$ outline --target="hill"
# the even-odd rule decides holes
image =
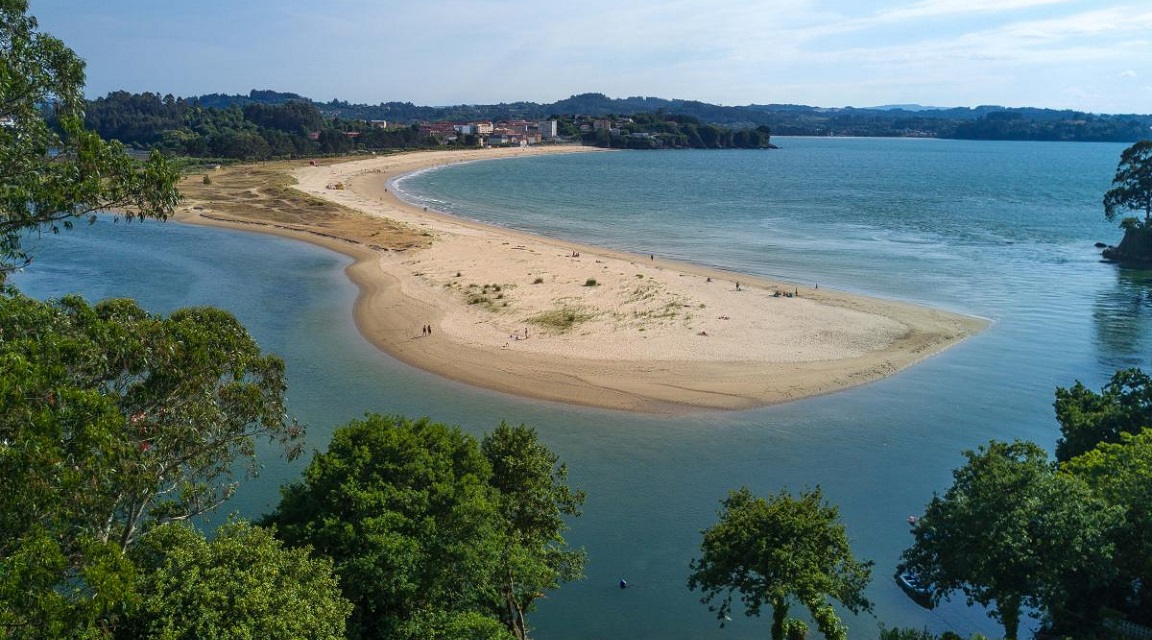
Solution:
[[[1152,137],[1152,114],[1099,114],[1027,107],[1013,108],[991,105],[946,108],[915,105],[890,105],[866,108],[831,108],[790,104],[724,106],[689,100],[638,96],[613,99],[601,93],[583,93],[549,104],[520,102],[485,105],[419,106],[409,102],[383,102],[376,105],[354,104],[336,99],[323,104],[296,94],[254,89],[247,95],[211,94],[190,99],[204,106],[224,107],[304,101],[314,104],[325,116],[359,120],[385,120],[397,123],[491,120],[538,120],[558,115],[609,116],[628,116],[640,113],[662,113],[694,117],[701,122],[737,128],[769,127],[774,135],[915,137],[992,140],[1041,140],[1131,142]]]

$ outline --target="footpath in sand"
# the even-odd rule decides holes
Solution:
[[[614,409],[662,413],[698,409],[743,409],[831,392],[888,376],[954,344],[987,325],[984,320],[913,305],[749,277],[661,259],[659,254],[632,255],[540,237],[442,215],[403,203],[390,192],[389,181],[405,173],[447,163],[537,154],[590,151],[580,147],[536,147],[532,148],[409,153],[315,166],[307,162],[232,167],[209,172],[212,185],[203,185],[199,175],[189,177],[180,187],[188,197],[176,219],[283,234],[327,246],[356,258],[348,273],[361,290],[354,312],[357,325],[370,342],[400,360],[455,380],[521,396]]]

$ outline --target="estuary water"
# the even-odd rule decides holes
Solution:
[[[267,351],[279,354],[288,362],[289,408],[307,425],[310,448],[323,450],[334,427],[367,411],[427,416],[480,435],[502,421],[531,424],[570,467],[570,481],[588,493],[583,516],[572,521],[568,539],[588,551],[587,579],[553,592],[530,618],[539,639],[646,638],[764,638],[771,621],[734,615],[724,628],[686,587],[688,565],[727,492],[745,485],[760,495],[819,486],[840,511],[858,557],[874,560],[873,613],[847,617],[851,638],[874,638],[879,624],[999,635],[1000,627],[959,598],[929,612],[907,599],[891,578],[901,551],[911,542],[906,519],[947,486],[963,452],[993,439],[1031,439],[1050,449],[1059,435],[1052,407],[1054,389],[1080,381],[1097,389],[1120,367],[1147,366],[1152,337],[1152,274],[1101,263],[1093,241],[1118,242],[1121,231],[1103,218],[1100,204],[1124,144],[1010,143],[923,140],[782,138],[774,151],[621,152],[523,158],[445,167],[403,179],[394,185],[416,202],[465,217],[560,238],[790,281],[921,303],[991,319],[988,330],[891,378],[839,393],[752,411],[653,417],[524,400],[439,379],[378,353],[355,332],[350,311],[356,291],[342,276],[348,259],[322,249],[273,237],[173,224],[115,224],[106,219],[89,228],[33,240],[37,261],[13,280],[25,293],[45,298],[77,292],[90,299],[131,296],[156,313],[204,303],[227,308],[239,317]],[[304,463],[284,464],[268,451],[262,476],[243,485],[229,509],[254,517],[275,505],[280,485],[297,477]]]

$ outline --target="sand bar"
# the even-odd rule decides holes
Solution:
[[[985,320],[910,304],[743,276],[659,258],[659,254],[634,255],[540,237],[426,211],[394,198],[387,181],[408,172],[448,163],[534,154],[591,151],[585,148],[535,147],[518,149],[419,152],[314,166],[305,161],[281,166],[296,179],[302,201],[285,203],[282,195],[264,202],[259,212],[249,216],[242,201],[221,212],[210,187],[196,188],[176,218],[184,221],[247,228],[295,237],[333,248],[355,258],[347,273],[361,290],[354,311],[357,326],[371,343],[407,364],[462,382],[525,397],[628,411],[671,413],[703,409],[744,409],[832,392],[889,376],[956,343],[987,326]],[[345,207],[328,218],[318,213],[327,201]]]

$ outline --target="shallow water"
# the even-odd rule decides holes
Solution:
[[[614,635],[649,638],[764,638],[771,620],[737,617],[723,630],[686,584],[689,562],[727,491],[745,485],[761,495],[819,485],[841,512],[858,556],[877,562],[869,592],[876,614],[850,618],[851,638],[874,638],[878,624],[997,634],[1000,627],[960,601],[929,612],[908,601],[890,578],[900,552],[910,541],[906,519],[947,486],[964,450],[994,439],[1028,438],[1050,448],[1059,434],[1051,409],[1054,388],[1081,380],[1096,389],[1119,367],[1146,366],[1152,339],[1150,274],[1100,263],[1092,241],[1118,242],[1120,231],[1102,219],[1100,201],[1124,145],[1072,143],[995,143],[923,140],[779,139],[780,151],[629,152],[539,157],[467,164],[420,174],[399,185],[411,197],[459,215],[563,238],[794,281],[928,304],[993,319],[989,330],[896,376],[845,392],[754,411],[651,417],[529,401],[444,381],[379,354],[356,333],[349,312],[356,291],[341,275],[347,259],[327,251],[273,237],[171,224],[110,223],[40,239],[36,263],[14,281],[29,294],[46,297],[77,291],[92,299],[128,295],[158,313],[193,304],[215,304],[235,312],[267,350],[282,355],[288,363],[290,408],[309,426],[310,447],[323,449],[333,426],[369,411],[431,417],[480,434],[502,421],[531,423],[571,467],[571,480],[589,493],[583,516],[572,523],[569,540],[589,550],[588,579],[553,593],[530,619],[540,638],[593,638]],[[275,504],[279,484],[298,475],[302,463],[286,465],[269,456],[263,476],[243,487],[231,508],[255,516]]]

